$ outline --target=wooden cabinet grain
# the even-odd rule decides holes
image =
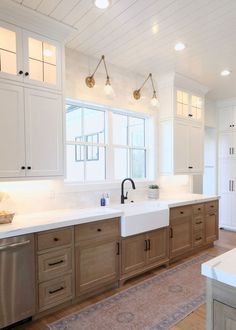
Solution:
[[[121,258],[122,262],[121,273],[121,282],[122,282],[129,278],[147,270],[158,266],[162,264],[167,264],[169,259],[168,258],[168,227],[163,228],[148,232],[144,234],[141,234],[125,238],[122,239]]]
[[[120,234],[119,219],[115,217],[114,219],[104,220],[97,222],[79,225],[75,226],[75,262],[76,284],[76,296],[79,297],[85,294],[90,294],[94,295],[98,291],[104,289],[108,286],[118,284],[119,276],[120,248]]]

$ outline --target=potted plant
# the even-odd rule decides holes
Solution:
[[[148,194],[148,198],[153,199],[159,199],[159,186],[156,184],[151,184],[153,185],[149,185]]]

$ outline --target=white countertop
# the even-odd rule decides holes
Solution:
[[[121,217],[124,213],[121,207],[120,210],[117,204],[109,207],[102,207],[82,209],[61,209],[44,212],[18,215],[15,215],[12,224],[0,224],[0,239],[10,237],[47,230],[58,228],[106,219],[116,217]],[[168,208],[184,205],[209,201],[218,199],[220,196],[207,196],[195,194],[184,194],[186,195],[170,196],[170,195],[162,197],[158,200],[156,202]],[[155,203],[153,200],[149,203]]]
[[[227,284],[231,286],[236,287],[236,248],[234,249],[229,251],[221,255],[214,258],[209,261],[202,264],[201,269],[201,273],[207,277],[218,281],[222,283]]]

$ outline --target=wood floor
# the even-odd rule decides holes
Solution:
[[[108,297],[129,287],[151,277],[160,273],[166,269],[162,268],[150,272],[129,281],[121,288],[112,290],[98,296],[94,298],[89,299],[82,303],[71,306],[60,311],[33,322],[16,327],[14,330],[44,330],[48,329],[47,324],[57,320],[79,310],[104,298]],[[205,330],[206,326],[205,325],[206,314],[205,309],[205,305],[201,306],[187,317],[172,328],[172,330]],[[215,244],[213,248],[208,249],[208,251],[214,254],[219,254],[225,252],[225,249],[231,249],[236,247],[236,233],[222,230],[220,230],[220,238]],[[182,261],[170,266],[172,267],[184,261]]]

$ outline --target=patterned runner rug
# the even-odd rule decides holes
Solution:
[[[206,301],[206,278],[200,274],[201,264],[215,256],[208,253],[202,255],[195,257],[179,265],[123,291],[55,322],[49,325],[49,329],[54,330],[155,330],[169,329]]]

